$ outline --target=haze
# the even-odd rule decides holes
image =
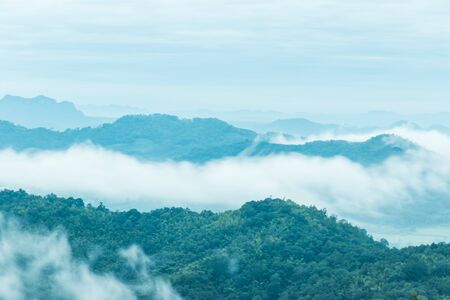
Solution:
[[[0,0],[0,94],[10,93],[29,97],[41,94],[81,104],[138,106],[153,112],[195,112],[199,110],[231,111],[244,109],[289,112],[357,112],[373,110],[385,110],[410,113],[450,111],[448,83],[450,79],[449,47],[450,29],[447,25],[450,13],[448,2],[443,0],[363,1],[348,0],[340,1],[255,1],[191,0],[185,1],[139,0],[123,1],[47,0]]]

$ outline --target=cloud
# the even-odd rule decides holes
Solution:
[[[149,269],[151,262],[149,258],[145,254],[139,246],[133,245],[128,248],[120,251],[120,255],[125,258],[133,270],[138,276],[138,281],[133,285],[133,289],[140,295],[148,295],[150,299],[161,300],[181,300],[181,299],[172,288],[171,286],[161,279],[150,276]]]
[[[395,132],[427,148],[407,153],[401,157],[394,157],[378,165],[366,167],[340,157],[328,159],[298,155],[282,155],[250,158],[238,157],[215,161],[200,165],[186,162],[141,162],[127,156],[102,149],[84,145],[75,146],[66,151],[52,152],[15,152],[10,150],[0,151],[0,187],[16,189],[23,188],[30,192],[40,194],[55,193],[62,196],[77,196],[93,203],[103,202],[112,209],[126,209],[137,208],[143,210],[169,206],[181,206],[196,209],[209,209],[220,210],[236,208],[248,201],[271,197],[289,198],[302,204],[314,205],[364,226],[377,229],[383,226],[413,230],[433,226],[443,226],[448,223],[450,212],[450,158],[450,137],[434,132],[399,129]]]
[[[140,273],[141,285],[128,286],[109,274],[102,275],[93,273],[86,264],[76,261],[72,256],[70,246],[66,238],[62,233],[56,232],[42,234],[26,232],[19,224],[0,215],[0,283],[0,298],[5,300],[40,299],[68,299],[83,300],[92,299],[107,300],[138,299],[137,295],[152,295],[155,300],[177,300],[181,299],[166,282],[151,277],[145,272]],[[140,260],[148,260],[143,253],[136,245],[129,249],[123,250],[125,254],[134,251],[140,251]],[[145,284],[146,290],[141,289]]]
[[[366,43],[397,47],[412,43],[418,47],[417,38],[438,44],[444,43],[446,36],[450,35],[448,28],[441,26],[450,13],[446,1],[432,0],[425,2],[416,0],[396,1],[360,1],[354,0],[334,1],[330,0],[306,1],[285,0],[281,1],[261,1],[189,0],[185,1],[163,0],[133,0],[125,2],[116,1],[54,0],[1,0],[0,5],[0,25],[10,32],[0,31],[0,40],[5,45],[21,48],[31,44],[34,51],[58,49],[65,53],[89,53],[93,44],[101,47],[95,49],[113,54],[103,47],[108,45],[159,46],[157,52],[161,52],[161,46],[169,52],[172,46],[189,46],[185,50],[205,51],[213,48],[217,50],[221,47],[242,48],[254,48],[258,45],[281,49],[293,53],[314,50],[319,46],[322,52],[327,50],[321,46],[328,45],[342,49],[349,46],[357,47]],[[384,54],[364,51],[356,57],[379,57]],[[338,52],[333,55],[348,55],[348,52]],[[85,49],[67,45],[89,46]]]
[[[337,59],[351,63],[354,59],[370,61],[374,60],[404,61],[406,56],[397,54],[399,48],[411,52],[431,46],[449,49],[446,37],[450,36],[450,30],[441,24],[446,21],[450,12],[445,1],[431,0],[426,2],[414,0],[400,1],[358,1],[354,0],[334,1],[329,0],[307,1],[259,1],[191,0],[183,1],[151,0],[133,0],[125,2],[93,0],[1,0],[0,8],[0,41],[3,56],[21,57],[21,61],[36,61],[36,56],[47,61],[115,62],[119,59],[125,61],[141,61],[162,53],[171,55],[181,53],[188,56],[193,53],[220,53],[224,54],[239,51],[249,51],[254,55],[258,53],[282,53],[290,55],[305,55],[310,59],[327,57],[330,62]],[[428,43],[417,43],[425,39]]]

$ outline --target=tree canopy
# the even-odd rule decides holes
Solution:
[[[376,241],[363,230],[333,216],[328,216],[326,211],[278,199],[268,199],[248,202],[239,209],[218,213],[207,211],[197,212],[181,208],[165,208],[147,212],[140,212],[134,209],[124,212],[110,211],[103,204],[96,207],[74,198],[60,198],[54,195],[43,197],[30,195],[23,191],[2,191],[0,195],[0,213],[20,219],[29,231],[60,230],[66,233],[76,258],[88,262],[93,271],[100,273],[108,272],[127,282],[133,282],[133,276],[118,255],[118,250],[135,244],[140,246],[152,261],[152,274],[167,278],[180,295],[187,299],[394,299],[450,299],[450,245],[442,243],[399,249],[389,248],[385,240]]]

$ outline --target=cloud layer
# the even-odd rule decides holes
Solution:
[[[197,209],[210,209],[221,210],[240,207],[244,202],[271,197],[290,198],[299,203],[315,205],[337,215],[366,226],[388,226],[412,230],[448,224],[450,213],[450,150],[450,138],[436,132],[399,129],[395,132],[427,148],[410,152],[403,156],[391,158],[380,165],[365,167],[343,158],[326,159],[299,155],[284,155],[255,158],[240,157],[214,161],[201,165],[183,162],[143,163],[124,155],[93,147],[80,145],[63,152],[25,152],[19,153],[9,150],[0,152],[0,187],[16,189],[23,188],[30,192],[40,194],[55,193],[62,196],[77,196],[94,203],[102,201],[111,209],[127,209],[136,208],[144,210],[166,206],[182,206]]]

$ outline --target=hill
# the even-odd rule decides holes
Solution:
[[[8,121],[28,128],[36,128],[41,127],[50,129],[61,130],[69,128],[76,128],[90,126],[97,126],[111,119],[103,118],[88,117],[78,110],[73,103],[65,101],[63,102],[58,102],[54,99],[44,96],[39,96],[32,98],[26,98],[9,95],[5,95],[0,101],[0,120]]]
[[[380,135],[363,142],[349,142],[340,140],[320,141],[315,141],[297,145],[288,145],[274,144],[266,142],[262,142],[257,145],[247,153],[252,156],[264,156],[278,154],[285,154],[294,153],[312,156],[318,156],[326,158],[340,156],[345,157],[352,161],[367,165],[378,163],[383,161],[390,157],[404,154],[406,150],[418,148],[414,144],[397,136],[389,135]]]
[[[293,118],[289,119],[283,119],[277,120],[268,124],[264,126],[265,131],[271,131],[297,135],[304,136],[320,134],[326,132],[335,132],[340,126],[336,124],[324,124],[313,122],[309,120],[302,118]]]
[[[125,212],[113,212],[101,205],[97,207],[86,205],[79,199],[63,199],[52,195],[45,197],[32,196],[24,192],[2,191],[0,195],[0,213],[20,219],[30,231],[43,230],[62,230],[66,232],[75,257],[90,264],[91,268],[98,273],[112,273],[126,282],[134,281],[118,255],[119,249],[135,244],[140,246],[152,260],[152,271],[154,275],[165,276],[181,296],[187,299],[405,299],[411,299],[411,295],[417,295],[419,299],[448,299],[450,295],[450,245],[444,244],[396,249],[390,249],[385,241],[376,242],[363,230],[353,226],[345,221],[328,216],[325,211],[277,199],[249,202],[237,210],[218,213],[204,211],[199,213],[180,208],[165,208],[147,212],[132,210]],[[94,249],[97,256],[92,256]]]
[[[75,144],[89,143],[145,160],[184,160],[196,162],[200,162],[218,158],[237,155],[252,144],[256,134],[248,130],[236,128],[226,123],[216,119],[180,119],[174,116],[156,114],[147,116],[129,116],[123,117],[113,123],[104,124],[98,127],[67,130],[62,133],[41,128],[35,129],[28,129],[5,122],[0,122],[0,148],[10,148],[20,151],[29,149],[38,150],[61,150],[66,149]]]
[[[356,143],[344,141],[325,141],[308,143],[304,145],[282,145],[260,140],[255,132],[235,127],[217,119],[206,118],[182,119],[175,116],[155,114],[149,115],[125,116],[112,123],[107,123],[95,128],[89,127],[78,129],[72,129],[59,132],[42,128],[30,129],[14,125],[8,122],[0,121],[0,149],[12,148],[18,151],[29,150],[61,150],[66,149],[75,144],[89,143],[132,156],[138,159],[149,161],[162,161],[167,160],[201,162],[240,155],[261,156],[286,153],[298,153],[306,155],[324,157],[343,156],[360,163],[368,163],[379,162],[393,155],[400,155],[414,146],[406,141],[399,143],[391,142],[402,139],[388,136],[382,136],[370,140],[366,142]]]

